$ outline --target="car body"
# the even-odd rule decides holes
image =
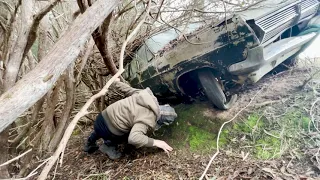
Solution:
[[[126,67],[126,72],[125,77],[133,87],[142,88],[150,87],[157,97],[167,99],[173,97],[190,97],[195,95],[202,88],[205,92],[207,96],[215,96],[214,91],[221,91],[225,97],[209,98],[212,101],[219,101],[219,98],[226,104],[230,101],[235,101],[234,97],[236,93],[235,88],[244,84],[256,82],[273,69],[286,60],[293,57],[312,41],[319,33],[313,32],[302,35],[299,34],[307,28],[311,19],[319,17],[319,0],[288,0],[280,2],[273,0],[266,0],[257,7],[236,13],[229,17],[218,23],[207,26],[201,26],[201,24],[190,24],[187,29],[186,39],[179,39],[175,29],[171,29],[156,35],[146,40],[143,46],[137,51],[135,56],[132,60]],[[217,89],[207,90],[213,85],[207,85],[203,83],[210,83],[208,79],[216,80],[215,85]],[[231,106],[220,106],[213,102],[219,109],[227,109]],[[206,72],[197,73],[206,68]]]

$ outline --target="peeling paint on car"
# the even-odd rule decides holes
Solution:
[[[260,45],[260,41],[257,34],[247,22],[251,20],[249,15],[256,17],[251,13],[243,13],[238,15],[234,15],[221,22],[214,25],[209,25],[197,30],[190,34],[186,34],[188,41],[184,39],[173,39],[167,44],[153,53],[155,56],[148,60],[138,57],[128,64],[128,70],[132,74],[127,76],[129,82],[135,87],[150,87],[156,95],[165,97],[184,93],[179,84],[179,78],[185,74],[205,67],[214,69],[219,76],[223,76],[226,80],[240,84],[246,83],[247,79],[256,74],[239,75],[230,73],[229,68],[232,65],[244,61],[248,56],[248,51]],[[148,54],[144,57],[150,57]]]
[[[179,42],[175,47],[168,51],[164,52],[162,56],[155,57],[149,65],[148,67],[142,68],[141,73],[140,80],[138,83],[136,78],[129,82],[134,86],[141,84],[145,87],[149,87],[157,94],[176,94],[180,92],[177,82],[177,78],[183,74],[203,67],[210,67],[216,69],[220,69],[220,72],[227,73],[227,69],[230,64],[241,61],[245,59],[246,49],[258,44],[256,41],[250,30],[244,22],[238,20],[236,23],[232,22],[226,26],[222,23],[220,28],[216,27],[206,27],[199,33],[189,38],[189,41],[196,43],[201,43],[198,45],[193,45],[186,41]],[[234,33],[229,33],[231,31]]]

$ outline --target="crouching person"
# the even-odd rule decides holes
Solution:
[[[124,93],[127,98],[117,101],[109,106],[97,116],[94,125],[94,129],[89,137],[85,146],[84,151],[90,154],[99,149],[96,143],[98,139],[102,138],[104,142],[100,149],[104,153],[108,155],[110,159],[117,159],[121,157],[121,153],[116,149],[117,145],[126,142],[129,144],[133,145],[137,148],[144,147],[157,147],[162,149],[167,153],[173,150],[167,143],[161,140],[151,138],[146,136],[156,130],[165,124],[167,125],[172,123],[177,116],[177,115],[174,109],[168,105],[160,105],[150,89],[148,88],[142,90],[133,88],[126,84],[121,82],[117,79],[113,84],[117,91]]]

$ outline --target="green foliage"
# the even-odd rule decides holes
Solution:
[[[265,160],[279,158],[290,149],[301,149],[300,147],[305,143],[302,139],[300,133],[309,129],[310,119],[307,114],[299,109],[294,109],[274,118],[266,118],[262,112],[257,111],[251,114],[248,114],[246,118],[241,121],[235,121],[232,126],[225,126],[220,135],[219,144],[220,148],[229,147],[227,148],[237,149],[240,147],[248,146],[250,148],[240,149],[247,151],[256,158]],[[193,152],[203,153],[212,152],[212,149],[216,149],[216,138],[223,121],[209,116],[205,113],[212,107],[207,104],[194,104],[192,105],[180,105],[175,108],[177,112],[178,116],[177,120],[170,126],[162,128],[160,131],[156,132],[156,138],[162,139],[166,141],[175,148],[180,149],[187,149]]]
[[[285,127],[287,132],[290,132],[290,134],[294,133],[297,131],[307,131],[308,129],[309,124],[311,120],[308,116],[304,115],[301,111],[291,111],[287,113],[286,114],[282,119],[283,123],[282,123],[284,127]]]
[[[161,128],[156,134],[157,138],[166,140],[169,144],[176,148],[182,149],[183,148],[187,148],[193,152],[208,152],[211,150],[216,148],[216,137],[222,122],[221,120],[214,119],[214,117],[208,117],[204,115],[204,111],[212,107],[206,104],[198,104],[196,105],[180,105],[175,107],[178,117],[176,121],[170,126]],[[227,143],[227,135],[228,131],[223,131],[220,138],[219,145],[222,146]]]
[[[216,146],[216,141],[213,135],[201,129],[194,126],[190,126],[188,130],[189,130],[189,137],[190,135],[189,142],[191,151],[196,151],[202,149],[210,149]]]
[[[72,135],[73,136],[78,136],[80,134],[80,130],[81,129],[77,128],[73,130]]]
[[[247,119],[242,123],[235,124],[233,125],[233,129],[237,132],[241,132],[250,133],[254,130],[263,126],[264,124],[262,120],[261,119],[261,115],[257,114],[251,114],[253,115],[249,115]]]
[[[274,137],[268,136],[263,136],[263,138],[258,140],[255,144],[256,144],[255,150],[254,152],[255,157],[257,157],[259,159],[267,160],[273,158],[278,158],[280,157],[280,153],[281,143],[280,139]]]
[[[249,115],[243,122],[239,123],[235,123],[230,131],[233,131],[232,136],[240,135],[241,136],[246,135],[247,139],[246,144],[250,146],[254,147],[252,153],[256,158],[266,160],[270,159],[279,158],[290,149],[299,148],[302,144],[300,134],[300,132],[307,130],[310,122],[310,118],[302,112],[298,110],[289,111],[282,116],[277,118],[267,120],[261,115],[263,114],[256,113]]]

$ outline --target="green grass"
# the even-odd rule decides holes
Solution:
[[[230,130],[232,132],[231,136],[234,137],[238,136],[239,137],[246,136],[246,141],[243,146],[246,145],[254,148],[249,149],[251,150],[254,157],[260,159],[266,160],[279,158],[291,149],[299,149],[303,144],[300,133],[308,130],[310,119],[309,117],[298,109],[296,109],[287,112],[283,115],[279,117],[272,120],[268,120],[264,117],[262,113],[256,113],[248,115],[246,119],[241,122],[235,123]]]
[[[254,114],[248,115],[247,119],[242,123],[237,123],[233,125],[233,129],[237,132],[252,133],[252,131],[254,131],[258,128],[262,127],[264,124],[264,123],[261,119],[261,115],[260,115],[256,113]]]
[[[220,126],[224,122],[213,117],[208,117],[204,115],[204,111],[211,107],[211,105],[205,104],[195,104],[193,105],[180,105],[175,107],[178,117],[174,123],[167,127],[161,128],[156,134],[156,138],[162,139],[166,141],[175,148],[182,149],[187,149],[193,152],[197,152],[201,153],[210,152],[211,150],[216,148],[216,137],[218,133]],[[220,141],[220,145],[224,146],[223,145],[227,143],[227,132],[229,131],[224,131],[221,136]]]
[[[225,126],[221,134],[219,142],[220,148],[228,148],[235,149],[240,151],[244,150],[250,153],[254,158],[266,160],[279,158],[291,149],[295,149],[299,150],[304,143],[301,137],[301,132],[306,132],[309,128],[310,119],[304,110],[300,108],[291,109],[277,118],[266,118],[262,111],[257,111],[251,114],[247,114],[245,119],[235,121],[229,125]],[[169,126],[163,128],[156,132],[156,138],[163,139],[176,149],[189,150],[192,152],[205,153],[210,152],[214,149],[216,149],[216,140],[219,129],[224,121],[217,119],[214,117],[208,117],[204,112],[211,108],[211,105],[207,104],[195,104],[191,105],[180,105],[175,108],[177,112],[178,116],[177,120]],[[239,147],[245,147],[244,149],[240,149]]]
[[[273,158],[279,158],[281,154],[281,140],[277,138],[269,136],[265,136],[257,141],[256,142],[256,146],[254,150],[254,156],[259,159],[267,160]]]

